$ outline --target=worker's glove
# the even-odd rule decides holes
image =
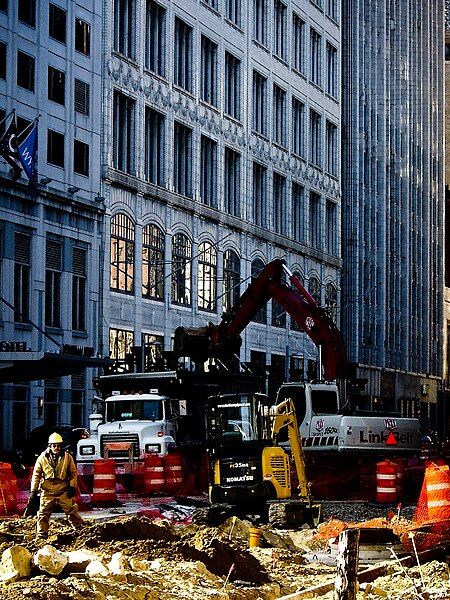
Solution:
[[[33,499],[37,498],[38,494],[38,491],[36,490],[30,492],[30,500]]]
[[[76,496],[76,487],[72,486],[69,486],[68,491],[67,489],[67,494],[69,498],[72,498]]]

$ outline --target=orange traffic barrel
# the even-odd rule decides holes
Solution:
[[[162,491],[165,485],[164,461],[164,457],[156,454],[149,454],[145,456],[144,463],[144,492],[148,494]]]
[[[434,465],[427,467],[425,475],[428,515],[429,520],[446,520],[450,519],[450,471],[448,465]]]
[[[377,462],[376,477],[376,502],[390,504],[394,503],[397,499],[397,465],[389,461]]]
[[[182,457],[180,453],[174,453],[170,454],[167,454],[164,461],[165,465],[165,482],[166,488],[169,493],[173,493],[180,490],[184,480],[183,471],[183,464]]]
[[[94,475],[92,499],[93,502],[117,502],[116,486],[115,463],[114,459],[99,459],[94,461]]]
[[[17,503],[18,491],[17,478],[12,469],[11,463],[0,463],[0,515],[9,515],[17,512]]]

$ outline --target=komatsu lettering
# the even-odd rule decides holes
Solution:
[[[254,477],[250,475],[241,475],[243,476],[227,477],[225,479],[225,483],[245,482],[248,481],[254,481]]]
[[[386,444],[387,439],[390,432],[385,432],[375,433],[370,430],[368,432],[360,431],[360,435],[359,440],[361,443],[376,444]],[[412,432],[403,433],[396,432],[392,432],[396,439],[397,443],[404,444],[412,444],[414,440]]]

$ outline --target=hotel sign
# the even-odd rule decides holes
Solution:
[[[27,342],[15,341],[0,341],[0,352],[16,353],[17,352],[30,352],[30,350],[27,346]]]

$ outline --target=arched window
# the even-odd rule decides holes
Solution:
[[[321,306],[321,286],[319,281],[317,277],[313,276],[309,278],[308,287],[308,291],[312,297],[316,300],[318,306]]]
[[[240,295],[240,259],[236,252],[232,250],[226,250],[224,254],[223,263],[223,312],[229,312],[236,303]]]
[[[209,242],[204,242],[199,245],[198,270],[198,307],[203,310],[212,311],[216,311],[217,285],[217,252],[213,245]]]
[[[325,288],[325,309],[328,315],[333,322],[336,322],[337,312],[337,290],[334,284],[328,283]]]
[[[252,279],[256,278],[261,272],[264,268],[264,263],[261,259],[257,258],[252,262],[251,269],[251,273]],[[258,312],[255,316],[253,320],[254,322],[263,323],[267,323],[267,305],[264,305]]]
[[[304,284],[304,279],[302,274],[298,271],[294,271],[293,274],[296,278],[303,286]],[[291,318],[291,330],[296,331],[301,331],[301,330],[297,323]]]
[[[143,228],[142,265],[142,295],[147,298],[151,298],[157,300],[164,300],[164,233],[155,225],[148,225]]]
[[[134,289],[134,245],[135,236],[134,225],[132,221],[126,214],[118,213],[111,218],[110,245],[110,289],[128,293],[133,293]]]
[[[172,243],[172,302],[184,305],[191,305],[191,287],[192,265],[191,261],[192,257],[192,243],[186,235],[181,233],[174,235]]]

